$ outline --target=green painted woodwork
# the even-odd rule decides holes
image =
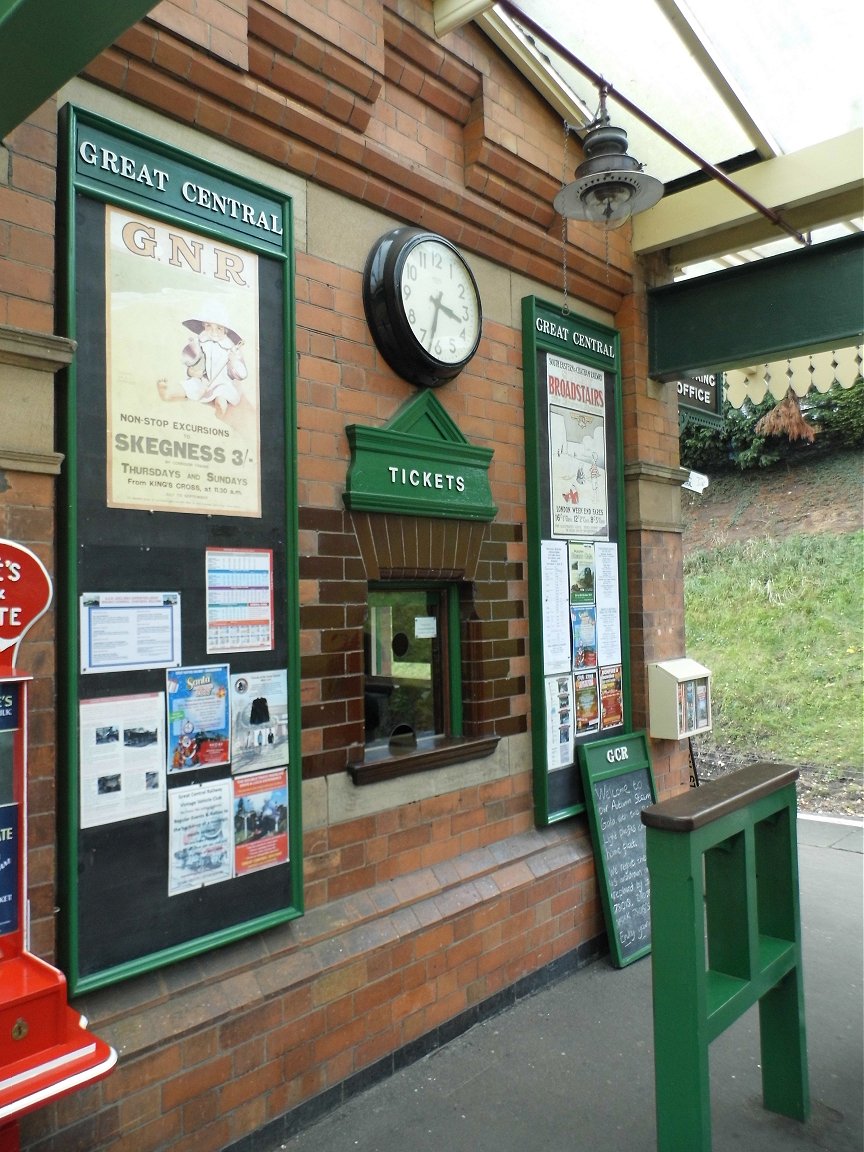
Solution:
[[[650,952],[650,902],[645,850],[645,831],[640,819],[641,807],[656,800],[656,786],[649,754],[647,733],[640,732],[582,745],[577,749],[583,775],[587,811],[611,958],[618,967],[626,966]]]
[[[470,444],[431,391],[423,391],[407,402],[383,429],[351,424],[346,429],[352,455],[343,500],[349,510],[480,521],[491,521],[498,512],[493,502],[487,474],[494,450]]]
[[[64,482],[58,501],[62,523],[60,567],[64,586],[60,727],[66,787],[60,837],[63,919],[60,925],[63,966],[73,993],[81,994],[140,975],[241,939],[301,915],[304,907],[300,762],[300,710],[296,468],[297,449],[293,207],[289,197],[68,104],[61,112],[61,179],[57,210],[67,245],[59,302],[61,331],[79,343],[65,386],[59,425],[65,453]],[[259,293],[259,304],[268,322],[262,328],[262,348],[271,343],[268,390],[279,402],[266,410],[271,440],[284,446],[284,466],[267,496],[273,510],[269,539],[285,541],[276,558],[285,592],[277,599],[284,618],[284,638],[272,651],[273,667],[287,667],[290,737],[289,789],[290,893],[276,910],[245,897],[246,916],[209,925],[200,914],[203,898],[188,925],[189,937],[164,945],[162,937],[149,939],[141,953],[115,963],[85,953],[83,918],[101,906],[92,883],[85,893],[78,852],[93,830],[80,827],[80,672],[78,620],[80,557],[88,550],[84,518],[104,525],[101,539],[131,550],[135,546],[111,527],[119,510],[106,508],[102,500],[78,501],[89,479],[106,465],[79,434],[79,413],[105,406],[105,388],[93,366],[105,357],[104,333],[93,320],[106,305],[90,287],[105,280],[105,260],[87,251],[91,236],[104,233],[104,219],[93,229],[94,209],[113,204],[196,233],[225,236],[229,244],[256,251],[275,291]],[[245,203],[271,206],[282,231],[248,222],[244,232],[228,212],[203,211],[184,196],[157,199],[157,193],[186,184],[229,191]],[[81,163],[80,143],[98,140],[117,155],[117,169]],[[153,557],[165,543],[149,511],[128,512],[142,521],[140,544]],[[152,183],[125,175],[121,154],[135,164],[138,178],[142,161],[171,177]],[[197,565],[176,561],[177,578],[194,582]],[[186,530],[189,553],[205,537],[191,523]],[[145,876],[149,866],[137,859],[122,869],[125,884],[139,866]],[[220,516],[219,543],[238,528]],[[221,916],[223,895],[213,889],[213,922]],[[251,546],[257,526],[251,518],[244,525]],[[106,852],[105,828],[100,828],[100,856]],[[142,672],[122,673],[123,686]],[[154,913],[166,920],[170,902]],[[86,208],[90,229],[78,216]],[[280,349],[271,350],[278,329]],[[232,669],[239,670],[239,653],[232,661]],[[88,696],[101,693],[88,685]],[[70,5],[77,18],[80,6]]]
[[[536,823],[542,827],[585,811],[584,791],[576,753],[572,764],[550,773],[546,707],[543,628],[539,625],[544,616],[542,567],[542,540],[550,538],[549,498],[548,396],[545,375],[545,357],[550,354],[603,370],[607,377],[607,391],[611,404],[611,426],[607,431],[607,445],[610,459],[608,501],[618,527],[611,540],[617,544],[622,665],[623,731],[631,729],[631,683],[627,571],[626,566],[623,460],[623,411],[620,368],[620,334],[614,329],[532,295],[522,299],[523,373],[525,409],[526,505],[529,560],[530,678],[533,767],[533,792]],[[609,731],[591,736],[614,735]]]
[[[92,114],[80,112],[72,117],[73,137],[70,150],[77,189],[140,211],[169,216],[246,245],[282,254],[286,243],[284,202],[262,187],[233,179],[231,174],[210,164],[201,157],[166,148],[157,141]],[[226,264],[224,279],[230,276],[230,265]]]
[[[753,1005],[759,1005],[763,1102],[766,1109],[803,1121],[810,1112],[805,1032],[796,831],[796,769],[774,764],[756,764],[642,811],[651,891],[652,958],[657,1152],[711,1152],[709,1044]]]
[[[686,281],[648,289],[649,373],[656,380],[678,380],[681,376],[769,361],[807,351],[828,350],[856,343],[864,330],[864,233],[855,235]]]
[[[3,98],[0,102],[0,140],[4,137],[120,36],[155,6],[152,0],[74,0],[0,0],[0,73],[3,77]]]

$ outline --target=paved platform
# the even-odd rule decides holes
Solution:
[[[604,959],[572,974],[521,1001],[351,1100],[304,1131],[281,1142],[254,1145],[261,1152],[622,1152],[656,1152],[650,956],[619,970]],[[812,1115],[805,1125],[765,1111],[761,1102],[757,1008],[744,1015],[711,1045],[713,1152],[862,1152],[864,1148],[864,1004],[862,1000],[864,823],[799,816],[798,828],[807,1038]]]

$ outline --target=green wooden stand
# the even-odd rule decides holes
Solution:
[[[651,890],[652,966],[658,1152],[711,1152],[709,1044],[750,1007],[759,1003],[763,1100],[766,1109],[804,1121],[809,1113],[797,860],[795,779],[797,768],[760,762],[642,811]]]

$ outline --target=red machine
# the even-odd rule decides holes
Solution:
[[[20,544],[0,539],[0,1152],[19,1152],[18,1117],[60,1096],[106,1076],[116,1062],[116,1053],[110,1046],[86,1030],[86,1021],[67,1004],[65,975],[26,950],[29,942],[27,898],[27,758],[28,682],[33,678],[13,668],[18,648],[25,633],[50,606],[52,591],[49,575],[36,555]]]

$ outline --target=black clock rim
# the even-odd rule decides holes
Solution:
[[[363,300],[367,321],[375,343],[387,363],[401,376],[410,382],[421,386],[436,387],[456,377],[476,355],[482,334],[482,305],[475,277],[468,263],[452,242],[437,233],[413,226],[401,226],[382,236],[369,253],[364,271],[363,286]],[[477,304],[478,328],[475,342],[466,356],[453,363],[440,361],[423,348],[409,326],[402,302],[399,279],[407,254],[423,241],[438,242],[449,248],[465,269],[471,282]]]

